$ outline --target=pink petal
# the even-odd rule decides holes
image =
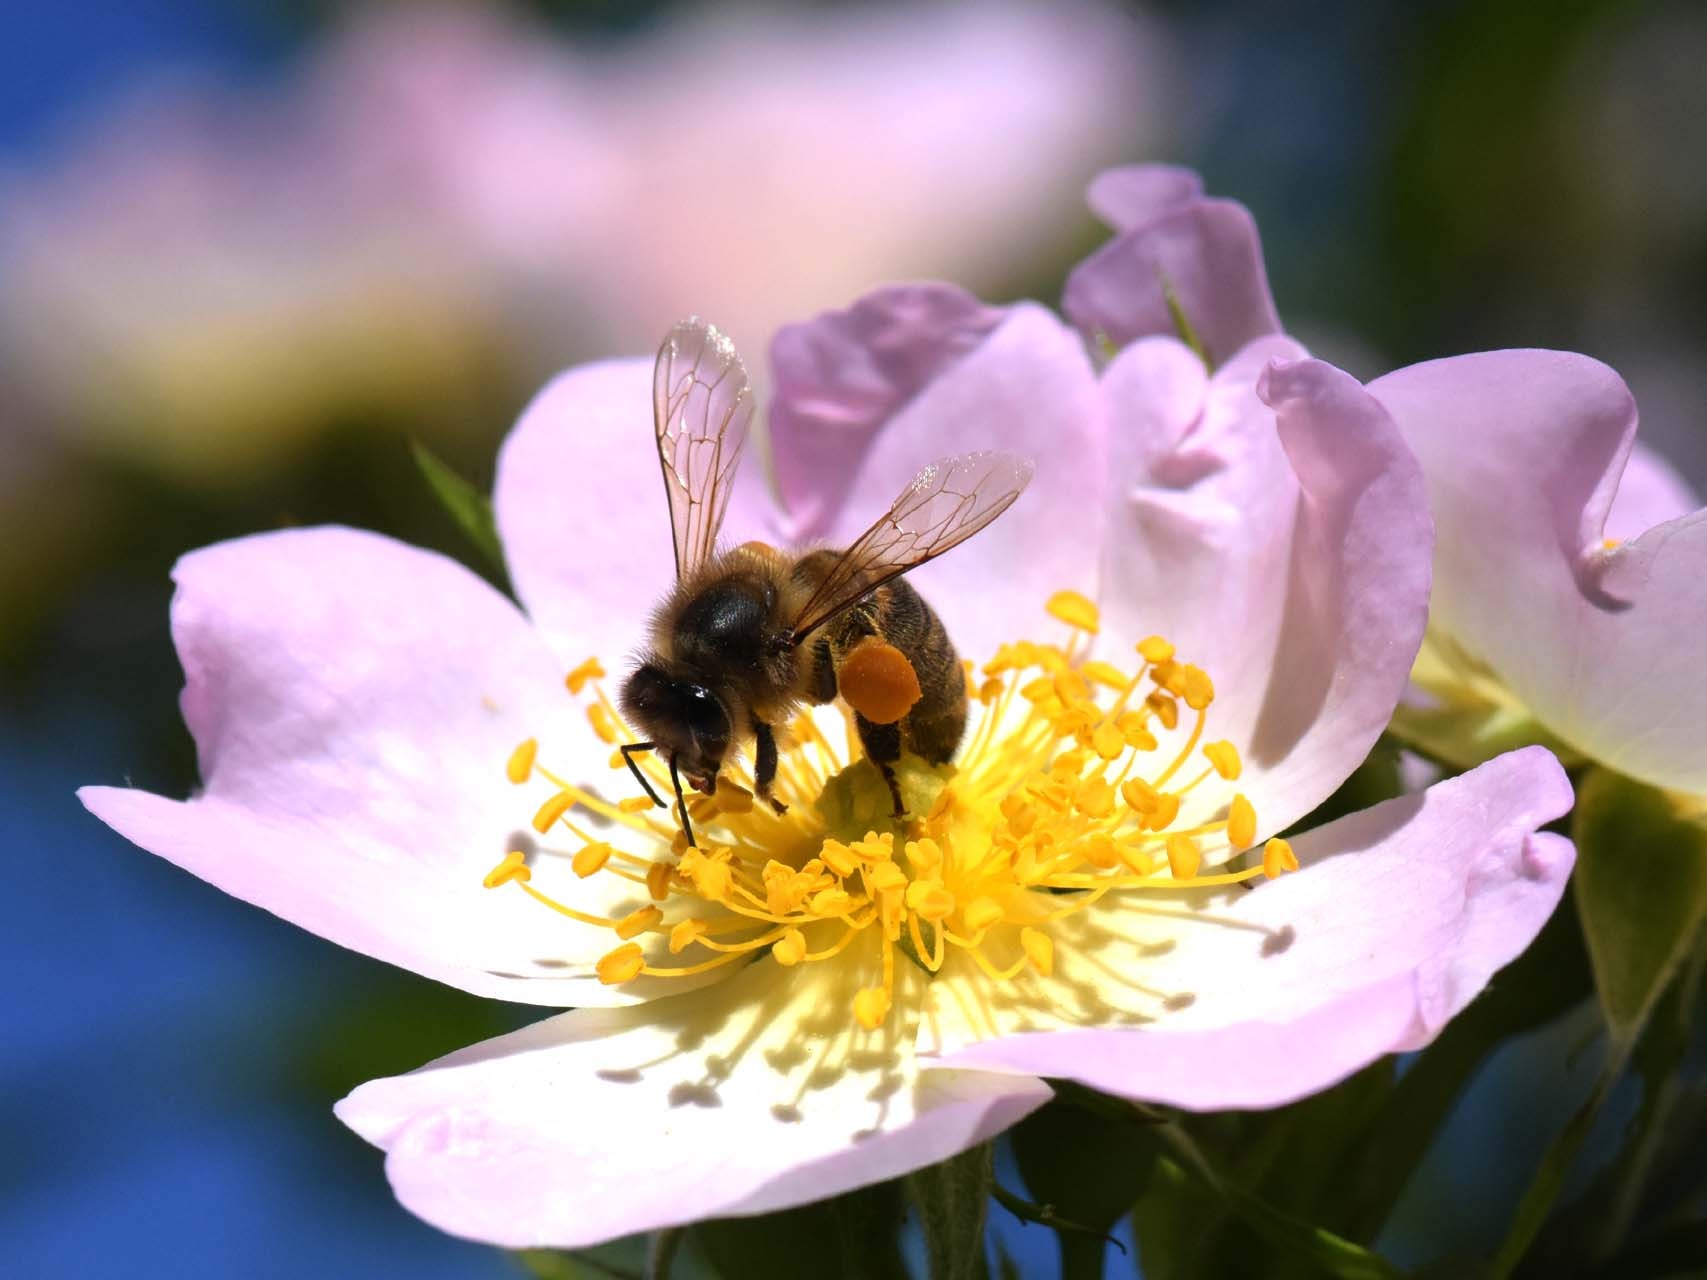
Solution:
[[[1094,214],[1116,231],[1126,231],[1143,225],[1170,211],[1202,197],[1203,183],[1197,172],[1182,167],[1163,165],[1138,165],[1107,170],[1094,177],[1086,192],[1086,201]]]
[[[1634,441],[1609,512],[1603,532],[1605,537],[1621,541],[1630,540],[1658,525],[1699,510],[1703,505],[1700,498],[1669,462],[1638,440]]]
[[[1103,466],[1103,428],[1094,374],[1078,338],[1043,309],[1026,303],[1012,308],[986,333],[991,314],[957,292],[934,288],[883,291],[845,313],[823,317],[779,339],[775,448],[789,511],[813,513],[807,535],[844,546],[878,518],[924,465],[946,455],[981,449],[1002,449],[1035,460],[1036,476],[1017,503],[984,531],[909,577],[939,612],[962,655],[981,659],[1034,625],[1049,594],[1066,587],[1097,595],[1094,549],[1102,538],[1103,517],[1095,494]],[[907,358],[890,349],[899,334],[923,346]],[[830,457],[833,450],[839,465],[805,465],[806,459]],[[829,431],[851,433],[827,446],[819,438]]]
[[[1177,922],[1159,947],[1158,902],[1124,897],[1107,912],[1086,912],[1087,944],[1079,957],[1057,939],[1055,990],[1041,988],[1033,998],[982,1002],[988,1017],[1031,1028],[1026,1033],[990,1035],[954,1012],[977,995],[938,981],[932,989],[935,1028],[942,1065],[1070,1078],[1121,1095],[1203,1110],[1280,1105],[1335,1083],[1382,1054],[1426,1045],[1540,930],[1562,895],[1575,856],[1570,841],[1538,830],[1570,809],[1572,789],[1557,761],[1541,747],[1515,751],[1418,795],[1401,797],[1310,832],[1294,843],[1304,870],[1209,904],[1202,918]],[[1100,1016],[1075,1013],[1072,983],[1092,983],[1102,1001]],[[1118,1015],[1135,1025],[1109,1026]]]
[[[1503,351],[1457,357],[1403,369],[1371,384],[1370,391],[1391,410],[1427,471],[1438,530],[1433,621],[1472,655],[1487,663],[1544,725],[1573,747],[1643,781],[1693,792],[1707,791],[1707,681],[1700,679],[1700,639],[1707,627],[1707,511],[1672,519],[1609,551],[1601,539],[1636,430],[1636,405],[1614,371],[1586,356],[1546,351]]]
[[[846,967],[826,961],[787,971],[765,959],[709,991],[633,1010],[576,1011],[462,1051],[409,1075],[366,1083],[337,1105],[339,1118],[388,1152],[387,1171],[398,1198],[410,1211],[455,1234],[512,1247],[573,1247],[704,1218],[762,1213],[823,1198],[939,1161],[995,1135],[1049,1099],[1050,1090],[1038,1080],[949,1071],[920,1072],[898,1013],[877,1033],[854,1032],[848,1005],[854,986]]]
[[[1088,338],[1100,335],[1119,347],[1146,335],[1176,335],[1177,326],[1167,301],[1170,290],[1215,367],[1221,365],[1252,339],[1281,332],[1268,285],[1256,225],[1247,208],[1233,201],[1187,196],[1188,184],[1180,172],[1145,170],[1104,175],[1092,190],[1093,208],[1122,229],[1118,235],[1071,271],[1063,295],[1062,309]]]
[[[1111,418],[1111,529],[1103,565],[1104,649],[1112,660],[1129,663],[1134,640],[1156,632],[1175,642],[1183,659],[1203,666],[1217,686],[1207,736],[1232,740],[1246,759],[1241,786],[1253,801],[1264,831],[1280,830],[1315,807],[1359,764],[1389,721],[1425,628],[1431,532],[1421,473],[1389,418],[1352,378],[1319,361],[1272,363],[1300,353],[1288,339],[1255,342],[1204,385],[1181,344],[1162,339],[1135,344],[1118,357],[1103,380]]]
[[[774,388],[771,410],[772,452],[779,487],[797,540],[822,537],[838,517],[872,441],[925,386],[977,347],[1004,318],[1002,309],[986,306],[966,291],[950,284],[922,283],[887,287],[866,295],[845,311],[826,312],[811,321],[785,326],[777,332],[771,347]]]
[[[528,823],[542,796],[524,794],[505,779],[506,760],[523,738],[539,736],[543,755],[572,777],[608,777],[607,748],[596,740],[564,688],[559,665],[513,606],[475,576],[443,557],[354,529],[316,528],[256,536],[203,549],[179,561],[172,615],[174,636],[186,676],[182,707],[197,747],[204,790],[184,803],[136,790],[88,786],[78,794],[89,809],[127,838],[226,891],[342,945],[480,995],[548,1005],[627,1003],[646,995],[644,988],[604,988],[591,974],[590,963],[616,943],[610,932],[563,920],[511,887],[488,892],[481,879],[511,848],[536,847],[536,880],[551,883],[545,839],[533,839]],[[558,868],[583,910],[606,911],[617,901],[599,880],[578,882]]]
[[[614,670],[645,642],[647,618],[675,581],[670,518],[652,422],[652,358],[585,364],[557,376],[531,402],[500,450],[494,496],[495,513],[516,595],[568,667],[596,655]],[[765,495],[761,459],[749,448],[725,519],[723,542],[734,543],[757,537],[776,538],[773,505]]]

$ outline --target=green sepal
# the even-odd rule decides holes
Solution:
[[[432,492],[446,512],[486,560],[501,573],[506,568],[490,499],[417,440],[411,446],[413,458]]]
[[[983,1280],[987,1273],[984,1246],[984,1230],[993,1181],[993,1148],[987,1142],[940,1163],[908,1174],[904,1181],[924,1233],[930,1280]]]
[[[1572,832],[1578,850],[1573,890],[1596,980],[1602,1012],[1615,1045],[1627,1050],[1636,1040],[1656,1001],[1679,967],[1707,915],[1707,822],[1703,818],[1700,798],[1679,798],[1602,768],[1594,768],[1580,783]]]

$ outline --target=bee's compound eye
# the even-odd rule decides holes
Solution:
[[[681,719],[691,732],[700,754],[711,760],[719,760],[727,746],[731,728],[728,715],[710,690],[700,685],[682,685]]]

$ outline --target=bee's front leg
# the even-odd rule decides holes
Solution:
[[[778,769],[778,750],[773,731],[769,724],[754,720],[755,748],[754,777],[756,795],[768,803],[779,816],[787,812],[787,805],[773,797],[771,791]]]

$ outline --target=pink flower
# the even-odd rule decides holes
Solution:
[[[1043,1074],[1196,1109],[1273,1106],[1328,1085],[1382,1053],[1421,1046],[1529,941],[1556,904],[1574,856],[1569,842],[1538,830],[1572,803],[1553,756],[1535,748],[1286,841],[1273,838],[1334,790],[1384,729],[1423,633],[1431,536],[1420,471],[1380,402],[1282,337],[1252,343],[1212,376],[1174,339],[1135,342],[1098,376],[1072,331],[1034,305],[993,313],[946,286],[888,290],[776,339],[775,451],[784,512],[773,511],[752,475],[725,523],[730,540],[797,528],[839,539],[880,511],[922,460],[970,444],[1036,458],[1032,489],[989,530],[915,576],[965,655],[986,660],[956,771],[906,770],[918,823],[896,836],[869,766],[851,766],[834,712],[799,720],[778,781],[787,816],[752,806],[738,787],[695,803],[701,847],[685,850],[662,812],[643,812],[611,746],[622,739],[589,654],[613,661],[639,641],[647,609],[669,580],[672,553],[646,418],[651,369],[644,360],[585,365],[554,380],[527,411],[500,456],[496,510],[523,612],[451,562],[373,535],[333,528],[281,532],[207,548],[180,562],[173,618],[205,788],[188,802],[103,786],[81,792],[90,810],[141,846],[330,939],[473,992],[574,1010],[350,1094],[337,1114],[381,1148],[400,1201],[448,1231],[508,1245],[572,1246],[674,1223],[798,1204],[937,1161],[994,1135],[1049,1097]]]
[[[468,405],[506,377],[526,387],[573,356],[639,348],[694,306],[751,341],[874,280],[937,270],[991,288],[1007,283],[1015,259],[1045,251],[1074,212],[1072,191],[1097,168],[1150,136],[1163,91],[1151,29],[1097,0],[1075,0],[1048,10],[1017,3],[757,10],[726,6],[668,20],[629,41],[578,47],[492,6],[366,5],[268,95],[156,83],[127,90],[48,168],[0,183],[0,364],[43,430],[74,431],[171,473],[205,479],[265,467],[335,421],[406,414],[451,426],[478,420]]]
[[[1422,696],[1402,712],[1396,727],[1457,764],[1474,763],[1515,742],[1544,740],[1651,785],[1707,797],[1707,683],[1700,676],[1700,636],[1707,632],[1707,512],[1669,465],[1636,441],[1637,407],[1616,372],[1588,356],[1540,350],[1509,350],[1458,356],[1403,368],[1371,382],[1367,390],[1391,415],[1423,467],[1437,532],[1429,632],[1413,675]],[[1277,331],[1250,215],[1236,204],[1202,200],[1193,174],[1139,167],[1105,173],[1091,185],[1092,204],[1124,208],[1140,229],[1126,232],[1076,270],[1068,286],[1068,312],[1119,339],[1171,330],[1161,280],[1200,282],[1201,290],[1178,290],[1187,317],[1201,332],[1241,339]],[[1169,213],[1140,220],[1146,192]]]

